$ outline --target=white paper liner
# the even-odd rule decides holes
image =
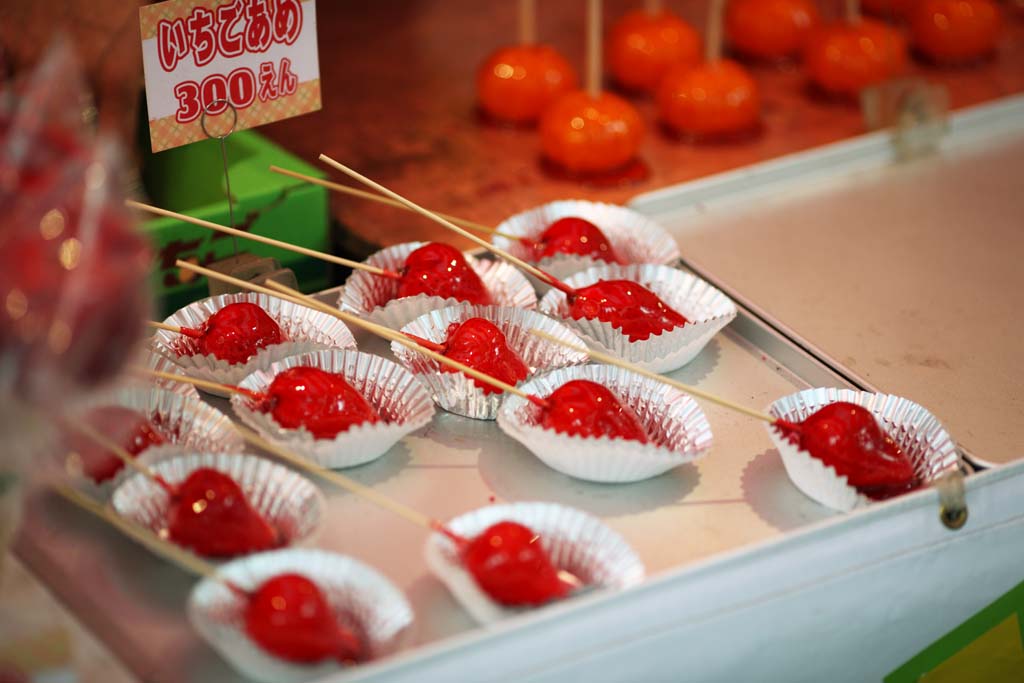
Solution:
[[[448,528],[454,533],[470,539],[499,521],[515,521],[528,527],[540,535],[542,545],[556,569],[569,571],[586,585],[602,589],[619,590],[641,583],[645,576],[645,569],[639,557],[623,538],[597,518],[576,509],[554,503],[522,502],[512,504],[487,506],[462,515],[450,521]],[[428,566],[433,574],[443,582],[456,599],[479,624],[488,624],[535,608],[510,608],[495,602],[478,585],[470,573],[465,569],[454,542],[436,531],[428,537],[424,552]]]
[[[166,319],[165,323],[181,327],[198,328],[217,311],[232,303],[251,302],[263,308],[278,324],[286,341],[261,349],[244,363],[233,364],[212,355],[178,355],[177,350],[182,342],[181,335],[165,330],[157,330],[153,337],[152,346],[155,351],[173,360],[190,376],[226,384],[236,384],[255,370],[266,368],[278,360],[301,353],[332,348],[356,349],[356,341],[342,321],[328,314],[261,293],[243,292],[210,297],[192,303]],[[210,392],[226,398],[228,393]]]
[[[196,396],[177,393],[155,386],[147,387],[127,385],[94,395],[81,405],[78,415],[84,416],[92,409],[109,405],[122,406],[146,416],[168,443],[147,449],[136,455],[139,461],[150,464],[187,451],[218,453],[241,453],[245,443],[230,418]],[[76,478],[76,483],[91,493],[105,498],[127,477],[135,473],[125,465],[111,480],[98,484],[84,476]]]
[[[240,419],[267,439],[323,466],[331,468],[347,468],[367,463],[383,455],[403,437],[429,423],[435,411],[429,392],[412,374],[394,362],[375,355],[360,352],[335,350],[310,353],[291,357],[275,363],[265,370],[258,370],[241,382],[240,386],[263,394],[268,389],[275,376],[286,369],[298,366],[310,366],[341,375],[374,406],[382,419],[379,423],[355,425],[332,439],[317,439],[305,429],[286,429],[276,422],[270,414],[259,411],[248,398],[236,393],[231,398],[232,406]]]
[[[569,315],[569,305],[564,293],[551,289],[540,302],[540,312],[561,319],[583,337],[591,347],[658,373],[670,372],[692,361],[712,338],[737,316],[736,306],[726,295],[700,278],[668,266],[647,264],[623,266],[611,265],[597,266],[568,278],[565,282],[571,287],[578,288],[594,284],[600,280],[629,280],[637,282],[655,293],[670,307],[688,319],[687,324],[640,341],[631,342],[627,336],[607,322],[586,319],[574,320]]]
[[[536,240],[551,224],[562,218],[571,217],[583,218],[596,225],[607,238],[619,258],[628,264],[672,264],[681,257],[676,242],[663,227],[648,217],[623,206],[583,200],[560,200],[538,206],[505,219],[496,229],[500,232]],[[491,241],[495,245],[528,262],[535,263],[558,279],[563,280],[577,273],[608,262],[586,256],[563,254],[535,261],[532,250],[520,241],[494,235]],[[539,293],[543,294],[550,290],[550,286],[527,273],[527,278]]]
[[[694,461],[706,455],[712,444],[712,432],[705,414],[693,399],[676,388],[617,367],[605,365],[585,365],[561,368],[538,376],[521,386],[524,391],[544,397],[571,379],[587,379],[606,387],[618,396],[621,402],[636,413],[651,439],[646,445],[632,440],[572,436],[542,427],[536,422],[540,409],[520,396],[508,396],[497,416],[498,427],[522,444],[548,466],[571,477],[601,483],[622,483],[639,481],[659,475],[677,466]]]
[[[413,611],[400,590],[373,568],[349,557],[312,549],[288,549],[257,554],[228,563],[220,568],[220,574],[243,590],[253,590],[274,576],[287,573],[297,573],[313,581],[323,593],[343,624],[355,631],[369,651],[371,660],[395,651],[403,633],[413,622]],[[302,683],[336,674],[343,668],[333,661],[312,665],[296,664],[267,653],[246,635],[244,627],[244,599],[219,581],[205,578],[191,591],[187,607],[189,620],[200,636],[237,671],[248,678],[265,683]]]
[[[402,331],[438,343],[446,341],[448,326],[477,316],[491,321],[505,334],[508,345],[524,362],[529,370],[528,378],[534,374],[559,367],[587,362],[587,355],[556,344],[531,334],[532,329],[542,331],[578,346],[584,346],[583,340],[562,323],[534,311],[498,306],[478,306],[463,304],[424,314],[405,326]],[[412,372],[432,392],[434,400],[447,411],[475,419],[492,420],[496,418],[504,393],[487,394],[471,379],[460,372],[440,372],[440,364],[393,342],[391,348],[398,361]]]
[[[833,388],[814,388],[778,399],[769,406],[768,411],[774,417],[793,422],[801,421],[825,405],[841,401],[857,404],[870,411],[882,427],[895,441],[912,462],[916,473],[926,486],[947,472],[958,469],[962,464],[955,443],[935,416],[921,406],[907,399],[892,395]],[[833,467],[825,464],[781,435],[778,429],[766,424],[771,439],[779,452],[788,475],[794,485],[810,498],[825,506],[838,511],[847,512],[871,503],[870,499],[848,484],[846,476],[839,476]]]
[[[341,309],[397,330],[427,312],[463,303],[455,299],[424,295],[396,298],[399,284],[396,280],[379,276],[357,269],[348,278],[341,292],[338,304]],[[467,262],[480,277],[492,300],[492,304],[527,309],[536,309],[537,299],[533,287],[515,267],[503,261],[476,258],[468,253],[464,253]],[[413,242],[399,244],[374,253],[365,261],[369,264],[397,272],[401,271],[408,256],[427,242]]]
[[[144,349],[141,354],[136,364],[147,369],[187,377],[186,371],[173,360],[151,349]],[[127,377],[130,383],[146,386],[156,386],[180,394],[192,396],[198,399],[200,396],[198,391],[193,385],[156,377],[140,375],[129,373]]]
[[[194,471],[201,468],[210,468],[228,475],[239,485],[251,506],[280,533],[284,546],[308,544],[319,526],[325,505],[324,497],[316,486],[302,475],[269,460],[252,455],[215,453],[184,453],[149,466],[172,485],[181,483]],[[113,493],[111,504],[118,514],[153,531],[165,539],[169,539],[168,525],[169,497],[162,488],[141,474],[136,473],[121,483]]]

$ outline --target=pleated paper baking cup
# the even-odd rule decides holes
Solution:
[[[150,370],[187,377],[186,371],[173,360],[150,349],[146,349],[140,355],[138,365]],[[178,382],[157,377],[148,377],[141,375],[128,374],[129,381],[136,384],[147,386],[156,386],[173,392],[198,398],[200,397],[198,390],[193,385],[182,382]]]
[[[286,357],[302,353],[326,349],[356,349],[356,341],[342,321],[328,314],[261,293],[243,292],[210,297],[190,304],[166,319],[165,323],[181,327],[198,328],[215,313],[229,304],[244,302],[254,303],[264,309],[280,327],[285,341],[261,349],[246,362],[233,364],[209,354],[190,354],[195,342],[184,336],[165,330],[156,330],[152,343],[155,351],[173,360],[190,376],[226,384],[236,384],[255,370],[265,368]],[[228,394],[210,392],[223,397]]]
[[[378,423],[356,425],[330,439],[317,439],[304,428],[290,429],[282,427],[269,412],[262,412],[253,400],[236,393],[231,398],[232,406],[240,419],[267,439],[323,466],[331,468],[344,468],[365,464],[383,455],[403,437],[429,423],[435,411],[429,392],[412,374],[394,362],[375,355],[352,351],[322,351],[290,357],[275,363],[265,370],[257,370],[239,385],[259,393],[265,393],[276,375],[290,367],[307,366],[342,375],[364,397],[383,419]]]
[[[645,578],[645,568],[636,553],[622,537],[598,519],[579,510],[554,503],[523,502],[505,505],[491,505],[462,515],[450,521],[448,528],[457,535],[471,539],[499,521],[512,521],[525,525],[539,535],[543,546],[554,566],[577,577],[585,587],[609,590],[621,590],[639,583]],[[425,558],[431,571],[449,590],[455,598],[479,624],[489,624],[534,608],[511,608],[495,602],[483,591],[465,568],[458,549],[453,540],[436,531],[428,537],[425,547]]]
[[[591,347],[655,372],[662,373],[677,369],[693,360],[713,337],[737,316],[736,306],[726,295],[700,278],[668,266],[647,264],[623,266],[611,265],[597,266],[568,278],[565,282],[571,287],[580,288],[605,280],[632,280],[651,290],[671,308],[686,317],[689,322],[683,326],[634,342],[610,323],[592,319],[572,319],[569,314],[569,303],[564,292],[552,289],[540,301],[540,311],[562,320],[584,338]]]
[[[360,639],[371,660],[392,653],[400,642],[403,634],[413,621],[412,609],[400,590],[373,568],[349,557],[313,549],[289,549],[257,554],[228,563],[220,568],[219,574],[236,586],[252,592],[269,579],[282,574],[299,574],[314,582],[323,593],[341,625],[352,630]],[[187,607],[189,620],[200,636],[238,672],[247,678],[264,683],[303,683],[328,677],[341,671],[342,665],[331,661],[310,665],[293,663],[266,652],[245,633],[245,598],[215,579],[203,578],[191,592]]]
[[[826,405],[841,401],[856,404],[870,411],[883,429],[891,436],[912,463],[916,473],[924,485],[929,485],[946,473],[960,468],[961,460],[953,440],[935,416],[921,406],[907,399],[892,395],[833,388],[814,388],[778,399],[769,406],[769,413],[774,417],[793,422],[799,422]],[[788,475],[795,486],[813,500],[832,509],[844,512],[872,503],[870,499],[848,484],[845,476],[838,475],[835,469],[814,457],[784,436],[774,426],[766,425],[771,439],[779,452]]]
[[[220,453],[240,453],[244,447],[244,441],[230,419],[218,410],[195,396],[176,393],[163,388],[126,385],[92,396],[82,406],[81,415],[86,415],[89,410],[109,405],[124,407],[145,416],[168,443],[164,445],[151,447],[136,456],[142,461],[148,463],[185,451]],[[83,477],[83,485],[94,493],[106,496],[125,478],[134,472],[123,466],[113,479],[98,485]]]
[[[539,423],[540,408],[519,396],[509,396],[502,405],[497,418],[498,426],[507,434],[522,444],[548,466],[571,477],[600,483],[624,483],[644,480],[703,457],[711,447],[713,436],[707,417],[692,398],[675,388],[626,370],[609,365],[586,365],[561,368],[538,376],[520,387],[526,392],[545,397],[570,380],[586,379],[606,387],[618,396],[621,403],[636,413],[649,437],[648,443],[642,444],[634,440],[572,436],[542,427]]]
[[[587,356],[531,334],[533,330],[543,331],[578,346],[584,346],[583,341],[564,324],[533,311],[507,307],[462,304],[424,314],[405,326],[402,331],[438,343],[445,343],[449,326],[476,317],[487,319],[496,325],[505,335],[509,348],[519,356],[529,369],[529,375],[563,366],[587,362]],[[475,419],[491,420],[496,418],[504,393],[486,393],[470,378],[459,372],[442,372],[440,364],[393,341],[391,348],[398,361],[413,373],[432,393],[435,401],[447,411]]]
[[[342,290],[338,304],[341,309],[397,330],[427,312],[462,303],[456,299],[424,295],[396,298],[400,284],[396,280],[357,270],[351,274]],[[515,267],[503,261],[475,258],[468,253],[464,253],[467,262],[480,277],[494,305],[528,309],[536,308],[537,300],[533,287]],[[427,242],[412,242],[399,244],[379,251],[369,257],[366,263],[396,272],[401,271],[408,256]]]
[[[172,485],[183,483],[191,473],[200,468],[210,468],[230,476],[240,487],[252,507],[279,533],[283,546],[292,546],[309,542],[320,524],[325,504],[323,496],[317,487],[302,475],[269,460],[252,455],[215,453],[184,453],[151,465],[154,471]],[[142,474],[134,474],[118,486],[110,501],[118,514],[168,539],[170,499],[163,489]]]
[[[560,219],[570,217],[582,218],[596,225],[607,238],[618,258],[625,264],[673,264],[680,256],[676,242],[659,224],[642,214],[622,206],[583,200],[561,200],[542,205],[517,214],[503,221],[497,228],[499,232],[533,240],[537,239],[550,225]],[[521,240],[494,236],[491,243],[522,259],[539,265],[543,270],[562,280],[590,268],[608,262],[586,256],[561,254],[536,261],[532,247]],[[531,275],[526,276],[538,291],[545,294],[551,287]]]

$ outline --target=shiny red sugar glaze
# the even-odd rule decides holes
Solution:
[[[184,349],[198,354],[210,355],[233,364],[244,363],[261,349],[282,342],[283,336],[279,325],[258,305],[247,302],[238,302],[224,307],[207,319],[199,329],[199,337],[193,342],[183,341]]]
[[[133,457],[138,455],[150,447],[166,443],[164,436],[144,414],[121,406],[101,406],[91,410],[82,418],[85,423],[101,434],[113,440]],[[68,450],[77,454],[81,458],[83,473],[98,484],[111,479],[125,466],[121,459],[94,440],[73,430],[68,435]]]
[[[403,268],[397,296],[400,298],[422,294],[454,299],[470,303],[483,305],[492,303],[490,295],[478,275],[468,263],[463,254],[452,246],[440,243],[431,242],[413,251],[407,258]]]
[[[481,318],[470,318],[460,323],[452,323],[448,328],[443,355],[508,384],[515,385],[527,377],[529,370],[521,358],[509,347],[504,333],[491,321]],[[501,393],[503,391],[474,378],[473,382],[487,394]],[[456,370],[447,366],[441,366],[441,372],[456,372]]]
[[[569,296],[569,315],[574,319],[596,319],[610,324],[628,337],[631,342],[640,341],[687,324],[688,320],[670,307],[652,291],[635,282],[627,280],[601,280],[595,284],[577,289],[575,294]]]
[[[604,437],[631,440],[646,444],[649,439],[639,417],[628,407],[623,405],[617,396],[607,388],[589,380],[571,380],[552,392],[546,399],[548,406],[542,409],[540,424],[545,428],[570,435],[584,437]]]
[[[605,235],[595,224],[582,218],[574,217],[564,217],[551,224],[532,243],[535,261],[561,254],[569,254],[585,256],[611,263],[623,263],[616,253]]]
[[[797,431],[780,427],[783,433],[814,457],[833,467],[840,476],[846,476],[849,484],[868,497],[877,500],[889,498],[918,488],[922,484],[910,460],[901,450],[892,437],[882,430],[870,411],[858,405],[846,402],[836,402],[823,407],[803,420]]]
[[[168,532],[171,540],[201,555],[209,557],[231,557],[271,549],[281,545],[280,535],[249,503],[243,491],[230,476],[210,468],[199,468],[191,473],[178,487],[177,497],[172,500],[168,515]]]
[[[559,578],[557,569],[552,563],[541,543],[538,535],[526,526],[512,521],[502,521],[491,526],[472,539],[463,551],[463,558],[466,568],[483,591],[495,601],[506,606],[537,606],[565,596],[571,588]]]
[[[276,576],[266,581],[249,597],[244,616],[246,633],[264,650],[278,657],[294,662],[308,664],[333,658],[347,664],[357,662],[364,658],[364,648],[358,637],[351,630],[340,624],[322,591],[310,580],[302,575],[290,573]]]
[[[270,413],[281,426],[290,429],[304,428],[319,439],[331,439],[355,425],[380,421],[381,417],[365,398],[340,374],[327,372],[314,367],[295,367],[286,370],[277,375],[267,390],[263,410]]]

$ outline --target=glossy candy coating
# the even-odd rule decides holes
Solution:
[[[842,22],[829,24],[816,29],[809,37],[804,50],[805,67],[812,82],[828,94],[855,98],[862,89],[898,75],[905,69],[907,61],[906,43],[899,31],[883,23],[866,18],[854,23]]]
[[[452,323],[448,328],[443,355],[513,386],[528,376],[529,369],[520,357],[509,347],[504,333],[493,323],[483,318],[470,318],[460,323]],[[474,378],[473,383],[486,394],[503,393],[500,389]],[[456,372],[456,370],[447,366],[441,366],[441,372]]]
[[[643,10],[630,11],[614,23],[606,41],[606,58],[611,75],[619,85],[632,90],[653,92],[669,69],[678,64],[695,64],[701,60],[702,41],[698,32],[675,14],[663,10],[653,14]]]
[[[277,323],[258,305],[248,302],[232,303],[219,310],[204,322],[200,330],[201,335],[197,342],[198,354],[209,354],[233,364],[244,363],[261,349],[282,342],[283,336]]]
[[[540,426],[565,434],[587,438],[607,437],[648,443],[648,435],[636,414],[629,408],[623,405],[617,396],[607,388],[589,380],[571,380],[558,388],[546,398],[548,405],[541,411]]]
[[[200,468],[195,470],[179,485],[176,498],[171,501],[168,523],[168,532],[171,540],[201,555],[211,557],[230,557],[272,549],[282,544],[278,533],[249,503],[239,485],[229,476],[211,468]]]
[[[760,94],[756,83],[744,67],[731,60],[721,60],[690,67],[674,67],[664,79],[658,93],[659,117],[676,132],[699,137],[716,137],[751,131],[757,127],[760,116]]]
[[[544,230],[533,243],[535,261],[562,254],[580,255],[611,263],[622,263],[605,235],[596,225],[582,218],[574,217],[564,217],[555,221]]]
[[[934,62],[946,64],[956,64],[974,61],[984,57],[995,51],[1002,24],[1001,8],[990,0],[920,0],[913,9],[910,15],[912,39],[915,48]]]
[[[546,45],[514,45],[500,48],[486,59],[479,69],[476,80],[478,101],[481,108],[486,114],[497,120],[513,123],[528,123],[537,121],[545,108],[561,95],[577,87],[577,75],[571,65],[553,47]]]
[[[166,439],[145,415],[125,407],[109,405],[92,409],[81,420],[96,431],[117,443],[129,454],[134,457],[150,447],[166,443]],[[72,429],[68,434],[68,451],[75,453],[80,457],[84,474],[97,483],[102,483],[111,479],[124,467],[123,461],[103,446],[87,436]]]
[[[583,174],[595,174],[608,172],[621,168],[636,157],[644,132],[644,125],[639,113],[633,105],[618,96],[605,92],[593,97],[585,91],[573,91],[560,97],[543,114],[540,125],[542,150],[546,158],[570,173]]]
[[[399,287],[398,298],[423,294],[483,305],[491,303],[491,298],[479,276],[468,263],[462,253],[450,245],[435,242],[431,242],[410,253],[405,262]]]
[[[580,288],[570,298],[569,315],[575,319],[596,319],[610,324],[628,337],[630,341],[641,341],[688,323],[686,318],[671,308],[653,292],[640,284],[629,280],[602,280],[594,284]]]
[[[558,571],[552,563],[543,547],[537,534],[524,525],[509,521],[502,521],[491,526],[471,540],[463,552],[463,558],[466,568],[483,591],[495,601],[505,606],[536,606],[564,596],[569,592],[569,586],[558,577]]]
[[[332,439],[354,425],[379,422],[381,418],[364,396],[348,383],[342,375],[328,372],[312,367],[294,367],[283,371],[276,376],[267,390],[263,408],[283,427],[290,429],[306,428],[316,439]]]
[[[814,0],[729,0],[725,18],[726,33],[730,45],[746,56],[768,60],[785,58],[796,55],[800,52],[810,32],[821,20]]]

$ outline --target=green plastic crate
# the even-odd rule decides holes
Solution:
[[[270,172],[268,167],[273,164],[312,176],[324,177],[320,170],[303,162],[254,131],[241,131],[230,135],[226,141],[236,226],[243,229],[251,222],[251,232],[317,250],[328,251],[328,201],[326,189]],[[225,225],[230,223],[218,140],[208,140],[154,154],[146,153],[143,165],[143,182],[153,205]],[[190,278],[191,273],[181,273],[174,265],[175,259],[194,260],[202,265],[234,254],[232,237],[173,219],[159,217],[143,222],[142,227],[151,237],[155,250],[153,288],[159,308],[166,314],[208,294],[205,278]],[[295,253],[239,238],[238,250],[278,259],[283,266],[293,269],[303,290],[314,291],[327,287],[329,272],[327,264]]]

